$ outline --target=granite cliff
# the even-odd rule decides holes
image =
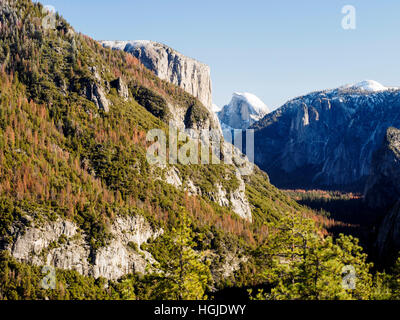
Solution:
[[[387,131],[380,148],[374,153],[372,163],[371,172],[366,185],[365,192],[365,201],[367,205],[377,211],[382,220],[378,229],[376,247],[380,259],[388,261],[392,259],[393,253],[397,253],[400,248],[400,152],[400,130],[390,126]]]
[[[151,41],[141,40],[135,41],[100,41],[104,47],[121,50],[130,53],[139,59],[145,67],[151,70],[160,78],[176,85],[180,87],[198,99],[210,110],[212,105],[212,86],[209,66],[194,59],[190,58],[163,44]]]
[[[202,103],[209,113],[209,122],[199,128],[208,127],[221,131],[218,118],[212,108],[212,84],[209,66],[194,59],[186,56],[163,44],[146,40],[137,40],[135,41],[99,41],[103,46],[115,50],[122,50],[133,55],[140,60],[143,65],[161,79],[178,86],[197,99]],[[170,104],[168,106],[176,126],[181,127],[193,127],[189,124],[185,123],[185,118],[188,114],[184,112],[178,107]]]

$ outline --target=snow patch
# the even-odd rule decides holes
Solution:
[[[216,113],[222,110],[222,107],[219,106],[213,103],[212,106],[212,111]]]
[[[372,80],[366,80],[362,81],[352,85],[346,85],[340,88],[347,89],[359,90],[369,92],[379,92],[388,90],[390,89],[386,87],[376,81]]]
[[[104,41],[100,41],[100,42],[103,46],[107,48],[111,48],[115,50],[117,49],[120,50],[124,50],[127,45],[131,46],[132,47],[142,47],[147,45],[151,43],[151,41],[149,40],[136,40],[126,41],[110,40],[112,41],[106,40],[102,40]]]

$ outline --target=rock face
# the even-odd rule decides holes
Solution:
[[[86,91],[84,93],[88,100],[92,101],[97,107],[105,112],[109,112],[110,101],[107,99],[104,86],[108,86],[110,83],[102,83],[104,82],[98,72],[96,67],[91,67],[91,71],[94,77],[94,80],[86,79],[85,84]]]
[[[103,46],[124,51],[130,53],[139,59],[145,67],[151,70],[160,78],[176,85],[180,87],[198,99],[210,110],[212,106],[212,86],[209,66],[193,59],[185,56],[171,48],[163,44],[151,41],[101,41]]]
[[[223,128],[229,127],[235,129],[246,129],[269,113],[269,109],[259,98],[252,94],[248,93],[234,93],[231,102],[223,107],[222,110],[217,113]]]
[[[236,178],[239,182],[239,185],[237,189],[230,193],[229,193],[223,188],[221,184],[216,184],[213,192],[205,195],[211,200],[223,207],[230,207],[234,213],[243,219],[252,222],[252,213],[250,205],[245,193],[245,183],[238,170],[236,173]],[[195,185],[192,180],[188,179],[183,182],[180,176],[179,171],[175,166],[166,171],[165,182],[177,188],[181,188],[181,187],[191,195],[202,195],[200,187]]]
[[[102,87],[95,83],[91,83],[87,85],[86,90],[86,95],[88,99],[89,100],[95,103],[96,106],[100,109],[104,110],[105,112],[109,112],[109,107],[110,103],[106,97],[104,90]]]
[[[232,208],[233,211],[242,218],[250,222],[252,222],[252,213],[249,202],[245,194],[245,184],[243,180],[240,176],[241,175],[237,175],[237,179],[239,179],[239,186],[230,196],[230,200]]]
[[[383,260],[387,260],[386,258],[399,251],[400,247],[400,130],[392,127],[387,130],[382,146],[374,153],[372,163],[371,174],[367,182],[365,190],[365,201],[371,207],[379,210],[383,216],[383,220],[379,228],[376,244],[379,256]]]
[[[290,188],[320,188],[349,189],[356,191],[363,191],[366,179],[370,174],[372,155],[380,145],[388,127],[393,126],[400,127],[400,119],[398,115],[400,110],[400,90],[395,88],[386,88],[373,81],[365,81],[352,86],[346,86],[332,90],[320,91],[293,99],[255,124],[255,162],[269,174],[272,183],[279,187]]]
[[[377,238],[375,244],[377,251],[379,259],[384,263],[388,263],[389,264],[393,263],[400,249],[400,201],[397,201],[393,208],[386,214],[379,228]]]
[[[367,181],[366,187],[364,192],[365,200],[370,207],[383,209],[392,207],[400,197],[400,130],[392,127],[389,127],[387,131],[382,145],[374,154],[372,162],[371,173]]]
[[[125,216],[116,218],[110,229],[112,240],[105,246],[93,251],[86,240],[87,236],[74,223],[59,219],[54,222],[47,222],[43,225],[35,224],[29,227],[14,226],[12,235],[15,241],[7,248],[11,255],[19,261],[39,265],[50,265],[63,269],[75,270],[86,276],[103,277],[114,281],[126,274],[134,272],[144,273],[147,266],[155,261],[149,253],[140,249],[141,244],[162,234],[162,230],[154,230],[142,216]]]
[[[124,81],[120,77],[110,82],[110,86],[116,89],[120,97],[121,97],[126,101],[128,100],[129,96],[129,92],[128,87]]]
[[[209,66],[191,58],[185,56],[173,49],[163,44],[145,40],[139,40],[135,41],[99,41],[103,46],[115,50],[122,50],[131,54],[140,60],[146,68],[152,71],[160,78],[180,87],[190,94],[198,99],[206,108],[209,113],[209,117],[202,123],[188,124],[186,119],[188,115],[187,111],[177,106],[168,103],[168,109],[172,117],[171,119],[176,127],[181,128],[187,128],[200,129],[209,128],[217,130],[221,135],[222,132],[218,118],[212,107],[212,86]]]

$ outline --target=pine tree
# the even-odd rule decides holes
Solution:
[[[198,300],[207,299],[205,293],[209,282],[211,278],[209,267],[207,263],[202,261],[202,256],[194,250],[196,243],[193,241],[194,237],[193,231],[190,227],[191,222],[184,208],[180,207],[178,210],[177,220],[177,224],[169,234],[164,235],[161,244],[167,253],[165,257],[159,264],[158,268],[162,270],[162,280],[159,285],[158,290],[163,298],[167,299],[186,300]]]
[[[362,248],[358,244],[358,240],[350,236],[340,235],[336,242],[330,237],[323,238],[316,233],[311,222],[295,213],[290,213],[279,222],[275,232],[271,234],[264,248],[264,254],[269,260],[269,266],[262,272],[268,286],[272,287],[269,292],[260,291],[254,299],[311,299],[315,300],[324,299],[370,299],[372,290],[372,277],[369,271],[372,265],[366,261],[367,256],[362,252]],[[344,285],[343,281],[348,274],[343,272],[347,270],[355,271],[351,274],[354,287]]]

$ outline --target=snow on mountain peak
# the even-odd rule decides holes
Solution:
[[[271,111],[269,109],[256,95],[246,92],[242,93],[236,92],[234,94],[233,92],[232,102],[236,99],[242,100],[246,102],[248,104],[253,107],[253,108],[257,113],[261,113],[265,114]]]
[[[247,92],[243,93],[235,92],[229,104],[224,106],[220,112],[218,112],[218,116],[220,120],[222,126],[229,127],[237,129],[246,129],[254,123],[258,121],[268,113],[271,111],[269,109],[259,98],[252,94]]]
[[[129,41],[121,40],[123,41],[117,40],[102,40],[104,41],[100,41],[100,42],[103,46],[115,49],[124,50],[126,46],[133,47],[143,47],[152,43],[152,41],[148,40],[127,40]]]
[[[341,88],[346,88],[351,89],[364,91],[369,92],[376,92],[385,91],[389,89],[376,81],[372,80],[366,80],[362,81],[352,85],[347,85]]]

